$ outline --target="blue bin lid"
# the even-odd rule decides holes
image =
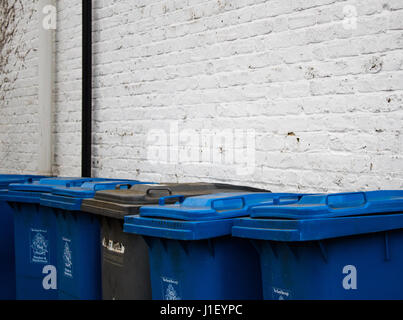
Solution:
[[[39,204],[40,200],[41,193],[37,192],[27,192],[15,191],[4,189],[0,191],[0,200],[8,202],[25,203],[34,203]]]
[[[296,202],[291,204],[264,206],[252,207],[249,212],[251,217],[256,218],[268,218],[305,219],[326,218],[350,216],[365,215],[381,213],[403,212],[403,191],[388,191],[383,191],[359,192],[330,194],[324,195],[304,195]]]
[[[299,200],[301,195],[297,194],[285,193],[220,193],[186,198],[182,196],[172,196],[180,201],[173,205],[166,205],[164,201],[173,197],[168,197],[161,198],[158,206],[145,206],[140,209],[140,216],[145,217],[164,218],[188,221],[194,221],[213,220],[226,219],[240,217],[248,215],[247,211],[251,206],[264,204],[268,205],[272,205],[280,201],[283,203],[292,203]]]
[[[23,182],[38,180],[42,178],[45,178],[45,176],[27,175],[9,175],[4,174],[0,175],[0,189],[7,188],[10,184],[21,183],[25,183]]]
[[[21,202],[38,203],[40,200],[40,196],[44,193],[50,193],[56,188],[83,186],[84,183],[100,181],[112,181],[112,179],[92,178],[70,177],[45,177],[27,176],[27,179],[13,183],[9,184],[8,188],[8,192],[0,192],[0,199],[11,202]]]
[[[53,188],[51,193],[54,195],[66,196],[80,198],[93,198],[97,191],[111,190],[118,189],[122,190],[126,189],[130,189],[131,186],[138,184],[146,184],[140,181],[132,180],[98,180],[100,181],[85,182],[78,186],[67,186],[57,187]]]
[[[246,216],[249,207],[258,204],[291,203],[296,201],[302,196],[298,194],[286,193],[277,194],[273,193],[224,193],[185,198],[184,196],[165,197],[160,199],[160,205],[146,206],[140,208],[140,216],[125,216],[124,232],[148,236],[182,240],[198,240],[229,235],[231,232],[232,225],[234,218],[239,217]],[[172,200],[172,198],[178,198],[179,202],[173,205],[165,205],[166,200]]]
[[[56,178],[43,178],[38,181],[34,180],[30,180],[23,183],[10,184],[9,189],[14,191],[33,192],[51,192],[54,188],[59,187],[70,187],[79,186],[86,182],[96,181],[103,180],[98,178],[85,178],[60,177]]]
[[[252,239],[276,241],[304,241],[319,240],[399,229],[403,229],[403,191],[372,191],[368,192],[345,193],[322,195],[308,195],[301,197],[299,201],[293,204],[253,207],[249,210],[252,217],[236,219],[232,231],[233,236]]]
[[[97,191],[119,189],[128,189],[132,186],[138,184],[143,184],[147,183],[134,180],[123,180],[101,179],[89,181],[73,181],[75,182],[64,185],[60,185],[52,187],[49,193],[43,193],[40,198],[40,205],[72,211],[81,210],[82,200],[94,197]]]

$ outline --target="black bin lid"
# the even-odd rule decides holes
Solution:
[[[222,183],[181,183],[177,184],[167,183],[162,184],[140,184],[132,186],[130,189],[122,189],[98,191],[93,199],[85,199],[82,203],[82,210],[88,212],[103,216],[115,218],[124,220],[124,216],[138,214],[141,206],[157,204],[160,198],[164,197],[180,195],[180,196],[189,197],[209,194],[239,192],[272,192],[268,190]],[[166,203],[175,203],[178,199],[167,199]]]

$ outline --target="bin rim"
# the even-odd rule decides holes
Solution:
[[[327,218],[332,218],[350,216],[361,216],[373,214],[403,212],[403,190],[376,190],[378,191],[356,192],[350,192],[327,194],[309,194],[301,196],[299,200],[293,203],[265,206],[252,206],[249,210],[249,215],[253,218],[268,218],[291,219],[304,219]]]
[[[97,191],[104,190],[113,190],[117,188],[121,188],[130,189],[133,185],[140,184],[144,184],[145,182],[134,180],[121,180],[117,179],[115,180],[103,180],[91,181],[85,182],[80,185],[66,186],[58,186],[51,189],[51,194],[56,195],[63,196],[67,196],[75,198],[93,198],[96,194]]]
[[[141,207],[149,205],[157,205],[162,197],[167,204],[174,204],[177,200],[176,196],[178,195],[184,198],[221,193],[256,192],[270,193],[270,191],[251,187],[219,183],[214,183],[203,182],[199,183],[169,183],[149,184],[145,183],[141,185],[137,184],[129,189],[123,190],[113,190],[97,191],[93,199],[87,199],[83,200],[82,207],[83,211],[93,213],[102,216],[111,217],[121,219],[125,216],[138,214]],[[166,198],[167,196],[173,198]]]
[[[208,183],[202,182],[200,183],[157,183],[153,184],[149,183],[145,183],[132,186],[129,190],[125,190],[122,192],[119,190],[106,190],[97,192],[94,199],[98,200],[131,205],[141,202],[141,204],[150,204],[158,203],[158,199],[162,197],[161,195],[153,196],[150,191],[166,191],[166,196],[179,195],[193,196],[216,193],[221,193],[226,191],[231,192],[262,192],[269,193],[272,191],[257,188],[220,183]]]
[[[50,192],[56,187],[81,184],[85,182],[91,181],[95,181],[99,178],[81,178],[75,177],[77,178],[69,177],[47,177],[37,180],[31,180],[20,183],[10,184],[9,189],[14,191],[29,192]]]
[[[46,177],[48,176],[34,175],[27,175],[5,174],[1,174],[0,177],[0,189],[7,189],[12,184],[22,183],[30,181],[36,181]]]
[[[264,192],[258,193],[239,192],[229,193],[211,194],[186,198],[180,195],[173,197],[179,200],[176,204],[170,205],[165,205],[166,199],[170,200],[172,197],[161,198],[158,205],[140,207],[140,216],[143,217],[153,218],[172,219],[188,221],[197,221],[212,220],[236,218],[248,215],[248,210],[251,206],[264,204],[271,205],[278,202],[291,203],[297,201],[301,196],[301,194],[291,193],[270,193]]]
[[[389,214],[341,217],[334,218],[290,220],[284,219],[269,219],[245,217],[234,220],[232,230],[232,236],[237,237],[255,240],[260,240],[280,242],[296,242],[319,241],[323,240],[377,233],[403,229],[403,213],[398,214]]]
[[[84,182],[80,185],[73,184],[70,186],[54,187],[47,193],[42,193],[40,200],[40,204],[44,206],[59,209],[74,211],[80,211],[81,209],[83,199],[93,198],[97,190],[107,190],[114,189],[123,185],[127,188],[133,185],[143,183],[135,180],[125,180],[99,179],[95,181],[88,181]]]
[[[153,219],[141,217],[138,215],[124,217],[124,232],[126,233],[138,235],[145,237],[150,237],[175,240],[192,241],[203,240],[221,237],[230,236],[233,223],[233,219],[227,219],[203,221],[193,221],[171,220],[153,218]]]

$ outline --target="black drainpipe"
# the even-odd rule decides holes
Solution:
[[[92,0],[83,0],[82,3],[82,177],[91,177],[92,171]]]

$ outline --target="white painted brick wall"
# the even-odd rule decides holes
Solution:
[[[38,63],[36,51],[38,43],[37,21],[35,12],[37,0],[24,2],[23,8],[17,0],[15,4],[15,21],[8,26],[10,31],[13,23],[16,27],[15,35],[9,38],[11,42],[0,51],[1,57],[8,56],[8,63],[0,73],[0,173],[35,173],[37,169],[38,156],[37,152],[39,133],[38,101],[37,68]]]
[[[55,143],[54,156],[54,174],[65,176],[81,176],[81,112],[82,86],[81,82],[82,74],[81,68],[82,64],[82,40],[81,36],[82,30],[81,1],[57,1],[58,16],[56,38],[56,61],[55,110],[54,139]]]
[[[97,0],[94,9],[94,175],[156,181],[222,181],[270,188],[274,191],[337,191],[384,188],[403,189],[403,2],[399,0],[213,0],[140,0]],[[81,0],[59,0],[58,5],[56,109],[55,114],[55,175],[80,175],[81,85]],[[237,164],[188,163],[184,164],[152,163],[148,160],[149,134],[158,128],[168,130],[176,120],[181,130],[187,129],[224,131],[230,129],[256,130],[255,171],[245,176],[236,174]],[[345,7],[353,6],[357,13],[356,29],[345,29]],[[221,146],[223,154],[229,153],[225,146]],[[5,125],[0,125],[1,132],[7,131]]]

